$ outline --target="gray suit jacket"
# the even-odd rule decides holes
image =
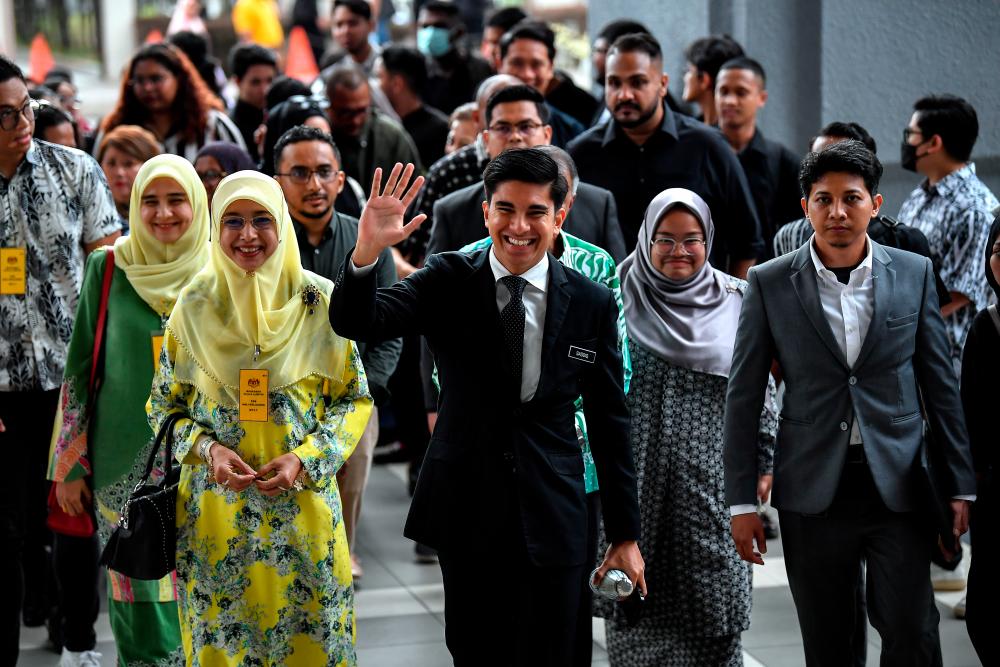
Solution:
[[[923,425],[918,388],[922,391],[936,446],[943,448],[947,469],[941,472],[950,495],[975,494],[975,482],[963,412],[943,321],[940,314],[931,261],[918,255],[873,243],[874,308],[870,326],[854,368],[849,367],[824,314],[808,245],[750,270],[741,313],[727,395],[724,436],[725,494],[729,505],[756,503],[757,428],[772,359],[778,360],[786,385],[777,438],[772,503],[782,510],[811,514],[826,511],[834,497],[846,456],[852,413],[857,415],[865,454],[881,497],[890,511],[912,511],[921,504],[916,494],[914,471],[922,440]]]
[[[448,251],[455,251],[488,235],[484,222],[482,206],[485,196],[482,182],[465,187],[434,202],[433,223],[427,248],[427,255]],[[564,224],[564,229],[571,234],[600,247],[608,252],[617,264],[626,256],[626,248],[617,216],[617,209],[612,193],[602,188],[581,182],[578,189],[576,200]]]

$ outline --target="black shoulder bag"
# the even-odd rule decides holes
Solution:
[[[159,580],[175,569],[177,532],[176,519],[177,488],[180,477],[180,465],[173,465],[173,432],[176,422],[185,416],[180,413],[172,413],[163,422],[156,437],[143,474],[121,509],[120,519],[102,554],[100,563],[119,573],[139,580]],[[168,472],[158,484],[148,484],[157,455],[165,443],[165,466],[169,466]]]

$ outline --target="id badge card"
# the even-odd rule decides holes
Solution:
[[[26,266],[26,248],[0,248],[0,295],[24,295],[26,291],[26,281],[27,277]]]
[[[264,422],[268,421],[268,378],[269,372],[265,370],[241,369],[239,384],[239,421]]]
[[[161,351],[163,346],[164,334],[164,330],[155,330],[151,332],[151,348],[153,359],[154,373],[159,373]]]

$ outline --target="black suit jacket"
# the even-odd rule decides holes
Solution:
[[[522,403],[504,352],[496,300],[495,278],[488,260],[489,249],[469,254],[448,252],[429,257],[426,266],[394,286],[376,290],[375,272],[356,276],[346,261],[331,300],[330,321],[337,333],[353,340],[373,341],[413,334],[424,335],[437,360],[441,387],[437,422],[418,480],[404,532],[411,539],[452,553],[498,545],[499,527],[509,525],[509,507],[498,490],[513,483],[528,554],[537,566],[574,566],[586,562],[587,511],[582,460],[574,422],[574,400],[582,394],[590,442],[600,481],[605,528],[610,542],[638,539],[640,526],[636,486],[616,329],[617,307],[610,291],[549,258],[549,281],[539,384],[532,401]],[[571,355],[571,348],[586,351],[583,359]]]
[[[433,223],[427,248],[427,254],[458,250],[466,245],[483,239],[488,233],[484,225],[482,203],[485,199],[483,183],[479,182],[465,187],[434,202]],[[617,208],[612,193],[606,189],[580,182],[575,202],[562,227],[571,234],[607,251],[616,262],[620,262],[627,254],[617,214]]]

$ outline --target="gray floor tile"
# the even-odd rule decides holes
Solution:
[[[443,624],[431,614],[363,619],[358,622],[357,644],[358,650],[374,648],[426,643],[440,643],[444,641],[444,631]]]
[[[446,667],[452,664],[451,658],[444,643],[423,643],[361,649],[357,651],[359,667]]]

